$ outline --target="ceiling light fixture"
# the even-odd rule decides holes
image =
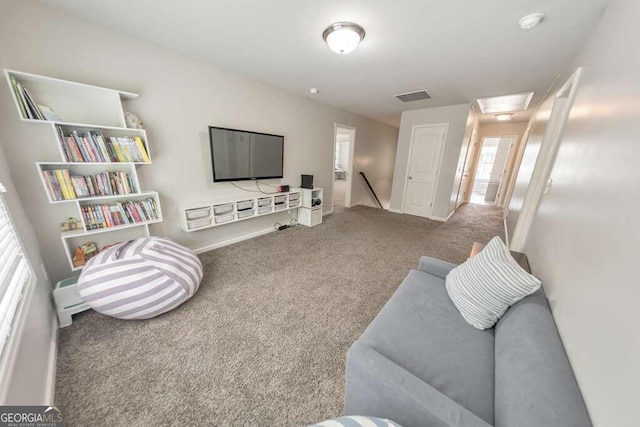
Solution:
[[[541,23],[544,18],[545,14],[543,13],[533,13],[527,15],[523,17],[519,20],[519,25],[523,30],[532,28],[536,26]]]
[[[496,114],[495,116],[498,121],[508,121],[512,120],[513,113],[504,113],[502,114]]]
[[[322,35],[323,39],[327,44],[331,50],[339,54],[346,54],[351,52],[356,49],[359,44],[365,37],[365,30],[360,25],[350,22],[338,22],[331,25],[325,29]]]
[[[479,107],[483,114],[500,113],[518,111],[527,109],[533,97],[534,92],[526,92],[524,93],[491,97],[479,98],[476,100]]]
[[[319,89],[315,88],[310,88],[309,91],[311,94],[317,94],[321,91]]]

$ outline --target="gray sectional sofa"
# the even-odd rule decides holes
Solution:
[[[538,291],[513,305],[492,329],[478,330],[467,323],[450,300],[445,288],[445,276],[455,265],[424,256],[416,269],[411,271],[389,301],[348,352],[346,371],[345,415],[366,415],[390,419],[404,427],[421,426],[533,427],[548,426],[591,426],[590,420],[543,291]]]

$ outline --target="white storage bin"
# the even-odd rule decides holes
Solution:
[[[274,203],[277,205],[282,203],[286,203],[287,199],[287,196],[285,195],[280,195],[278,196],[274,196]]]
[[[258,207],[271,206],[273,202],[273,199],[270,197],[266,198],[264,198],[258,199]]]
[[[245,200],[247,201],[243,201],[237,202],[237,211],[249,209],[253,208],[254,204],[254,201],[252,200]]]
[[[248,210],[238,211],[238,219],[240,219],[248,217],[253,216],[255,211],[252,209]]]
[[[200,208],[190,209],[185,211],[186,215],[186,219],[189,221],[194,220],[196,220],[209,217],[211,214],[211,207],[203,207],[205,208]]]
[[[272,206],[263,206],[258,208],[258,214],[262,214],[269,213],[272,211]]]
[[[234,206],[233,202],[228,204],[218,205],[217,205],[213,207],[214,213],[216,216],[221,215],[226,215],[233,212]]]
[[[294,207],[298,207],[300,203],[300,201],[298,200],[294,200],[289,202],[289,207],[294,208]]]
[[[280,204],[275,205],[275,209],[276,211],[285,210],[287,209],[287,205],[284,203]]]
[[[219,223],[223,223],[228,222],[234,220],[235,216],[232,212],[231,214],[216,216],[215,218],[215,222],[219,224]]]
[[[299,200],[300,196],[300,193],[290,193],[289,196],[289,200],[292,201]]]
[[[187,225],[190,230],[205,227],[211,225],[212,219],[210,218],[203,218],[205,219],[195,220],[191,221],[187,223]]]

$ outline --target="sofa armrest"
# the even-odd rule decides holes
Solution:
[[[444,279],[447,275],[453,268],[457,267],[457,265],[444,261],[434,258],[426,256],[422,256],[419,261],[418,266],[418,270],[425,272]]]
[[[362,343],[357,342],[352,345],[347,355],[345,401],[344,414],[372,416],[389,419],[405,427],[419,426],[442,427],[491,427],[488,423],[409,372]]]

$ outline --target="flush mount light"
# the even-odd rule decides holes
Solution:
[[[513,113],[504,113],[502,114],[496,114],[495,116],[498,121],[508,121],[512,120]]]
[[[519,22],[521,29],[529,29],[534,27],[538,25],[544,18],[544,13],[533,13],[525,16],[520,19]]]
[[[322,35],[323,39],[327,44],[331,50],[339,54],[346,54],[351,52],[356,49],[359,44],[365,37],[365,30],[360,25],[350,22],[338,22],[331,25],[325,29]]]
[[[317,94],[321,91],[319,89],[315,88],[310,88],[309,91],[311,94]]]
[[[524,93],[516,94],[492,97],[480,98],[477,99],[477,103],[480,109],[483,114],[490,113],[502,113],[515,111],[526,110],[528,107],[535,92],[526,92]]]

